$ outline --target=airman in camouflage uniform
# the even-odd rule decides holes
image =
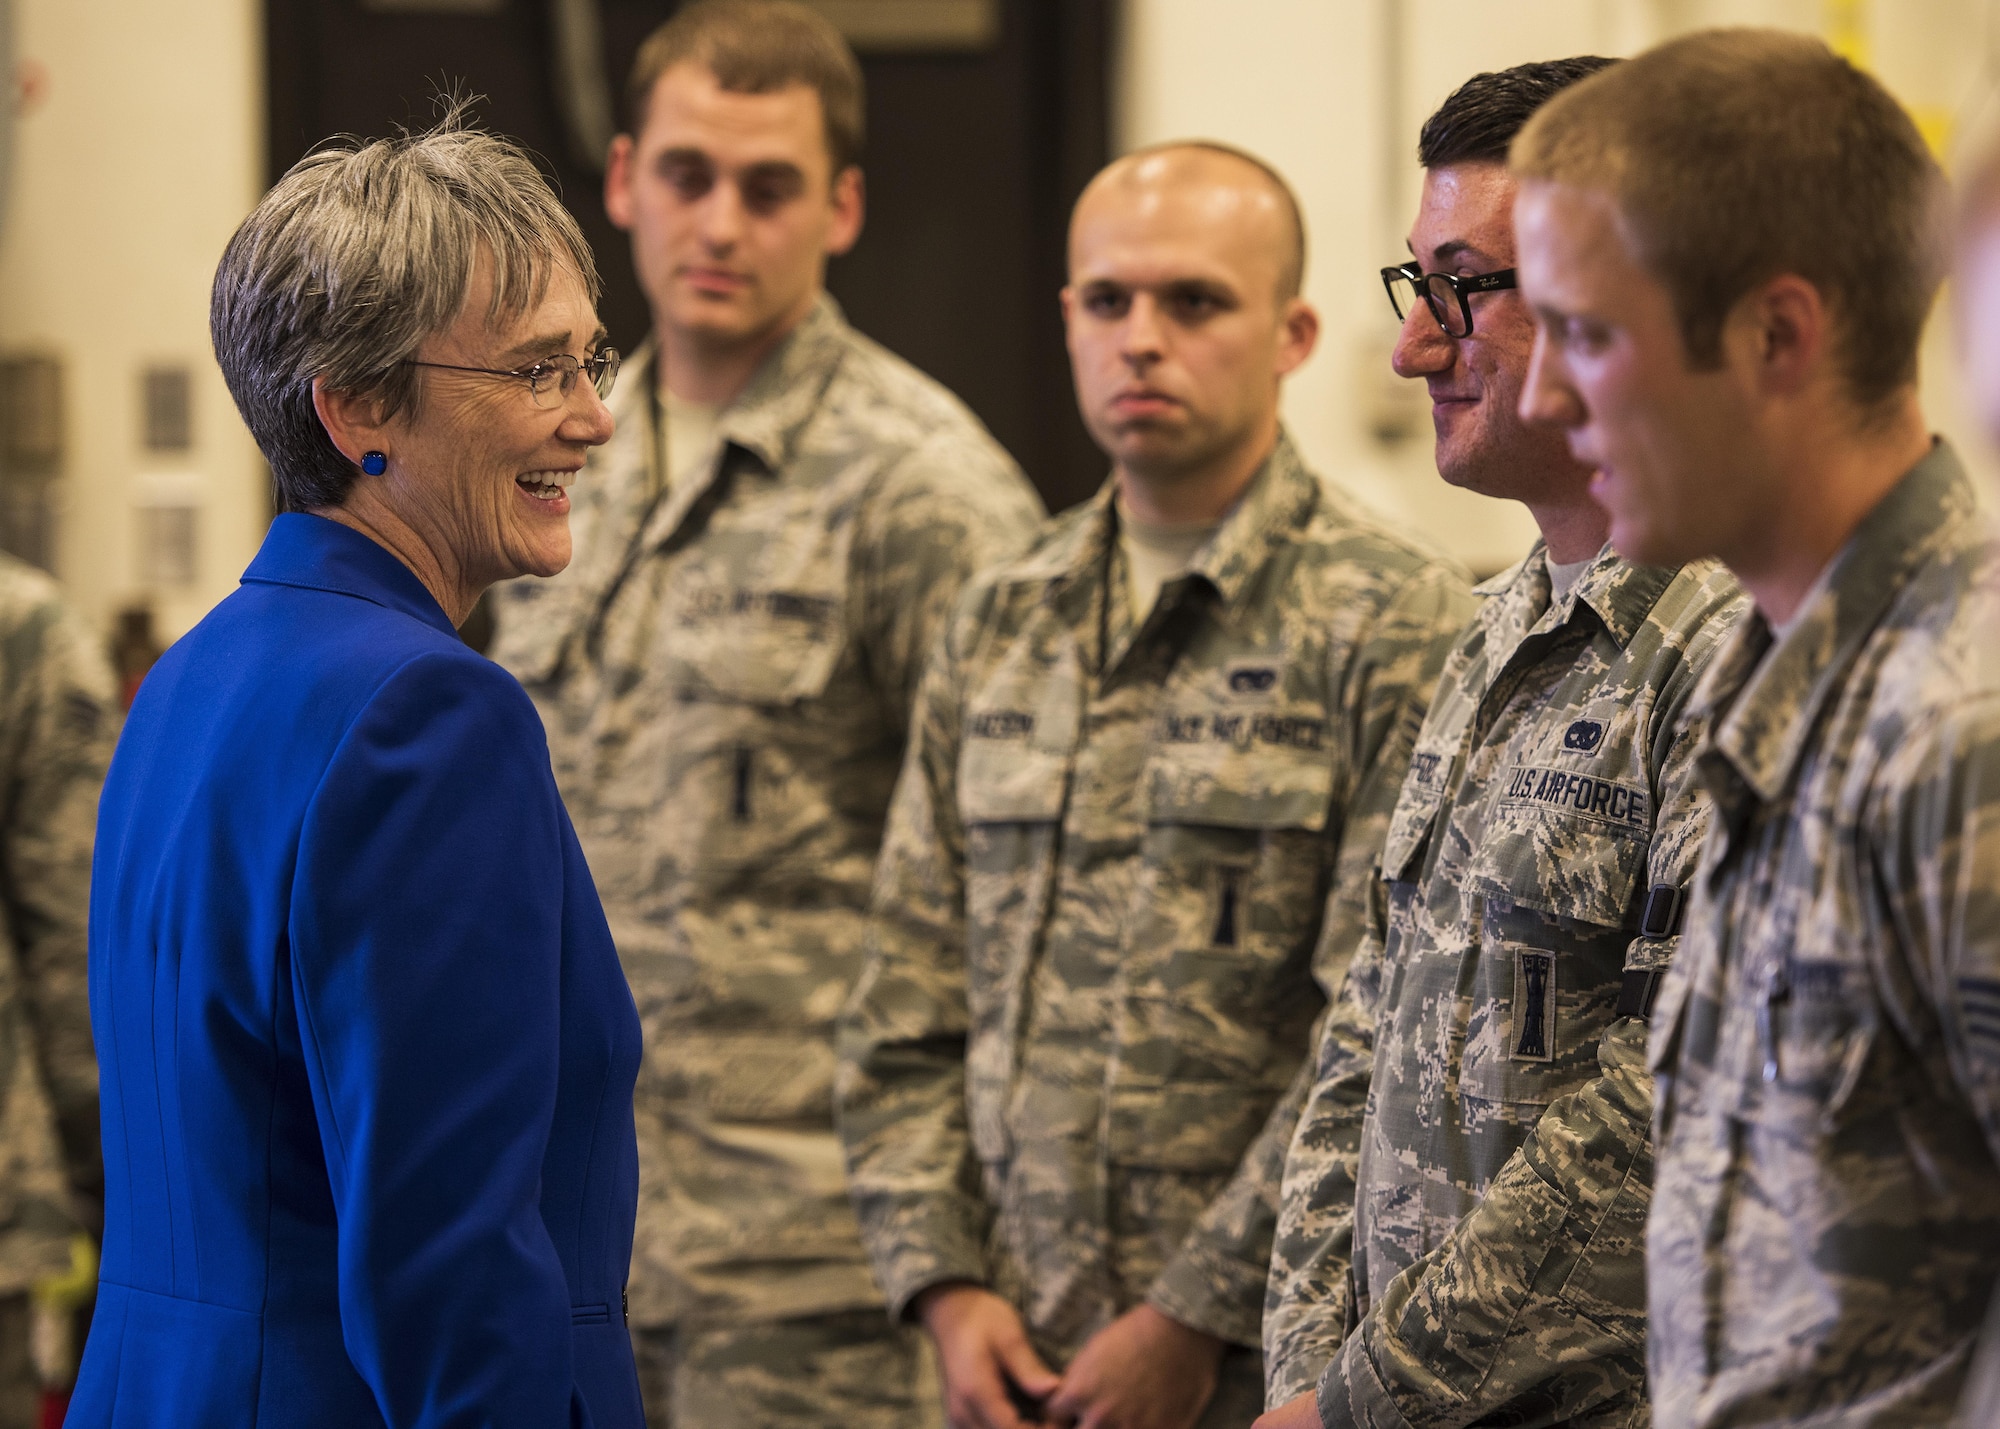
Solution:
[[[1690,705],[1698,775],[1715,803],[1678,955],[1663,981],[1651,1028],[1658,1166],[1647,1244],[1649,1368],[1655,1421],[1669,1429],[1739,1426],[1939,1426],[1951,1421],[2000,1268],[2000,590],[2000,553],[1954,455],[1930,435],[1917,393],[1917,352],[1942,272],[1943,179],[1916,125],[1879,84],[1807,36],[1740,30],[1699,33],[1657,48],[1558,97],[1516,141],[1522,281],[1544,319],[1530,398],[1600,460],[1614,543],[1638,560],[1715,553],[1738,574],[1758,604],[1703,675]]]
[[[0,1427],[39,1423],[37,1377],[29,1356],[29,1288],[71,1266],[71,1238],[80,1231],[96,1234],[102,1215],[102,1166],[98,1124],[97,1069],[91,1041],[86,970],[86,932],[91,856],[98,798],[115,742],[118,722],[112,675],[98,640],[66,606],[48,576],[0,554],[0,931],[9,955],[0,959]]]
[[[1708,813],[1681,721],[1698,675],[1747,602],[1712,561],[1672,570],[1627,565],[1607,549],[1564,597],[1552,601],[1544,549],[1477,590],[1486,603],[1445,669],[1393,816],[1359,948],[1318,1047],[1316,1080],[1287,1161],[1265,1332],[1271,1404],[1316,1387],[1322,1424],[1446,1424],[1527,1411],[1522,1423],[1627,1424],[1644,1411],[1643,1225],[1649,1201],[1651,1082],[1645,1070],[1645,998],[1676,948],[1671,910],[1690,878]]]
[[[1428,379],[1439,404],[1439,469],[1459,486],[1525,501],[1566,559],[1540,541],[1524,562],[1477,588],[1484,604],[1450,658],[1416,744],[1359,926],[1359,947],[1320,1037],[1314,1086],[1287,1158],[1264,1329],[1272,1421],[1321,1425],[1631,1424],[1645,1417],[1643,1227],[1650,1192],[1651,1081],[1644,1068],[1646,1003],[1675,947],[1674,915],[1707,823],[1682,716],[1700,673],[1748,602],[1713,561],[1666,569],[1628,564],[1603,544],[1608,522],[1588,498],[1589,467],[1574,460],[1553,428],[1524,426],[1512,406],[1532,350],[1533,320],[1519,299],[1502,291],[1480,299],[1475,320],[1407,298],[1396,370]],[[1425,266],[1464,274],[1512,267],[1512,184],[1503,165],[1508,142],[1541,103],[1609,62],[1588,58],[1526,65],[1468,80],[1425,125],[1418,151],[1428,175],[1410,246]],[[1500,407],[1478,423],[1457,415],[1467,395]]]
[[[495,657],[518,675],[545,715],[554,765],[641,1011],[648,1051],[635,1097],[643,1174],[629,1313],[633,1323],[743,1345],[735,1326],[858,1314],[864,1343],[881,1339],[881,1311],[846,1195],[832,1120],[833,1021],[858,973],[867,894],[923,652],[971,570],[1020,548],[1040,520],[1036,498],[1002,451],[949,394],[848,327],[827,298],[722,417],[713,465],[656,502],[646,354],[612,404],[619,428],[575,489],[573,562],[561,577],[506,587]],[[754,1374],[759,1356],[739,1352],[743,1374]]]
[[[1760,615],[1739,634],[1700,690],[1701,772],[1717,800],[1717,832],[1704,858],[1681,965],[1669,976],[1655,1016],[1661,1162],[1650,1248],[1657,1416],[1662,1424],[1943,1425],[1954,1414],[1980,1324],[2000,1277],[2000,652],[2000,551],[1955,457],[1940,445],[1868,518],[1782,639]]]
[[[1039,502],[1009,457],[954,396],[850,327],[822,286],[825,260],[859,233],[860,70],[831,24],[798,4],[687,5],[641,48],[606,193],[614,218],[631,229],[656,328],[611,399],[618,430],[573,488],[573,562],[558,579],[510,585],[498,601],[496,658],[519,676],[543,713],[559,785],[574,819],[642,1016],[647,1052],[635,1095],[642,1182],[628,1305],[650,1424],[691,1429],[908,1429],[935,1423],[935,1389],[920,1333],[888,1321],[859,1240],[832,1120],[833,1022],[858,974],[869,887],[923,658],[971,571],[1024,549],[1043,518]],[[712,435],[689,456],[675,427],[676,400],[711,409]],[[707,388],[697,401],[671,386],[675,379]]]
[[[947,1279],[991,1284],[1019,1305],[1039,1353],[1060,1363],[1113,1317],[1141,1302],[1240,1347],[1256,1346],[1275,1191],[1259,1143],[1284,1144],[1299,1102],[1308,1032],[1352,942],[1321,922],[1330,889],[1367,877],[1415,726],[1448,640],[1468,610],[1449,569],[1376,526],[1309,474],[1282,441],[1238,509],[1143,622],[1124,601],[1110,491],[1062,520],[1032,554],[975,583],[926,679],[877,887],[875,943],[844,1039],[843,1127],[863,1230],[894,1308]],[[1248,1347],[1232,1356],[1211,1422],[1256,1410],[1259,1357]]]
[[[938,1350],[948,1414],[957,1429],[1014,1429],[1025,1421],[1240,1427],[1262,1397],[1258,1329],[1276,1193],[1275,1164],[1304,1094],[1310,1033],[1353,940],[1325,926],[1329,896],[1367,877],[1421,712],[1470,599],[1456,569],[1368,519],[1305,469],[1279,422],[1280,381],[1311,354],[1318,318],[1301,297],[1305,233],[1290,187],[1254,156],[1213,144],[1183,142],[1126,155],[1092,179],[1073,214],[1063,313],[1080,411],[1113,470],[1097,499],[1060,519],[1030,554],[974,581],[927,669],[876,886],[869,963],[841,1026],[841,1126],[864,1235],[892,1306],[921,1318]]]

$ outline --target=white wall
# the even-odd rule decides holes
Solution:
[[[62,358],[67,386],[67,448],[59,523],[58,572],[86,614],[103,626],[117,606],[140,594],[135,498],[164,486],[199,494],[198,573],[193,586],[154,593],[164,633],[177,635],[231,588],[262,535],[267,477],[209,354],[206,324],[208,287],[222,246],[260,192],[263,123],[259,0],[16,0],[17,54],[47,69],[47,97],[21,117],[7,232],[0,239],[0,351],[36,348]],[[170,458],[149,456],[141,446],[141,370],[159,361],[186,363],[195,373],[194,449]]]
[[[1470,7],[1447,0],[1125,0],[1115,142],[1121,150],[1177,137],[1212,137],[1241,145],[1271,161],[1292,180],[1306,211],[1311,252],[1307,291],[1325,323],[1319,354],[1288,383],[1286,419],[1314,464],[1398,520],[1433,536],[1478,570],[1498,569],[1524,552],[1535,531],[1522,508],[1453,491],[1434,474],[1427,406],[1411,440],[1387,445],[1369,434],[1375,412],[1401,386],[1421,403],[1421,384],[1401,384],[1386,367],[1395,329],[1376,271],[1404,256],[1402,235],[1414,211],[1421,175],[1413,154],[1420,122],[1467,76],[1529,60],[1590,52],[1623,56],[1685,29],[1711,24],[1769,24],[1827,34],[1847,20],[1867,60],[1949,147],[1989,102],[1993,84],[1982,72],[1986,7],[1977,0],[1511,0],[1505,7]],[[1926,350],[1925,396],[1932,420],[1981,466],[1992,464],[1957,393],[1948,322],[1938,322]]]

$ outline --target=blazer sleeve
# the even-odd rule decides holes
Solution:
[[[569,1293],[559,1257],[540,1214],[540,1177],[557,1095],[563,862],[559,810],[540,724],[517,683],[486,662],[443,652],[413,658],[384,682],[348,728],[311,800],[302,829],[289,923],[292,995],[339,1228],[339,1301],[344,1345],[390,1426],[547,1427],[588,1422],[573,1384]]]

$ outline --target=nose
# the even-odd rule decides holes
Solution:
[[[728,252],[741,236],[744,213],[742,197],[735,183],[727,180],[715,182],[702,202],[699,230],[703,242],[714,252]]]
[[[1393,369],[1400,377],[1413,378],[1436,375],[1449,371],[1457,359],[1457,343],[1443,332],[1427,303],[1417,300],[1403,321],[1391,359]]]
[[[1164,354],[1165,337],[1157,305],[1150,294],[1142,292],[1132,295],[1120,335],[1120,355],[1136,372],[1159,361]]]
[[[614,420],[604,400],[586,375],[579,375],[566,399],[565,417],[558,434],[565,440],[589,446],[599,446],[609,441],[614,429]]]
[[[1548,422],[1567,429],[1582,425],[1586,413],[1581,399],[1567,380],[1544,327],[1537,325],[1528,367],[1518,404],[1518,414],[1525,422]]]

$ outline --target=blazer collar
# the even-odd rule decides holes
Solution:
[[[240,580],[244,582],[319,590],[356,597],[416,618],[457,639],[456,632],[441,607],[409,568],[376,541],[338,522],[308,513],[278,514],[258,552]]]

